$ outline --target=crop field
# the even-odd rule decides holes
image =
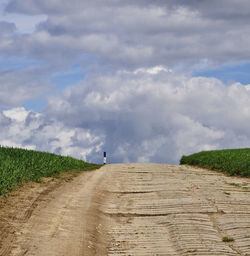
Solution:
[[[75,159],[71,157],[67,157],[54,154],[29,150],[14,148],[0,147],[0,195],[4,195],[22,184],[22,183],[32,181],[38,182],[41,181],[41,177],[47,177],[55,175],[65,171],[74,170],[90,170],[99,168],[102,165],[92,164],[88,163],[81,160]]]
[[[204,151],[187,156],[183,156],[180,161],[180,164],[185,164],[189,165],[202,167],[214,170],[222,171],[231,175],[234,175],[246,177],[250,177],[250,148],[246,148],[242,149],[228,149],[224,150]]]

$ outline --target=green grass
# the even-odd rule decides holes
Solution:
[[[183,156],[180,161],[180,164],[186,164],[220,171],[227,173],[230,175],[234,175],[246,177],[250,177],[250,148],[246,148],[242,149],[230,149],[224,150],[204,151],[187,156]]]
[[[48,177],[57,175],[63,172],[74,170],[91,170],[99,168],[102,165],[92,164],[88,163],[81,160],[75,159],[71,157],[67,157],[48,153],[22,149],[15,148],[1,147],[0,145],[0,195],[4,195],[19,186],[23,183],[31,181],[40,182],[42,177]]]

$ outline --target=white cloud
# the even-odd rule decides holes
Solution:
[[[162,71],[167,72],[172,72],[172,70],[160,65],[161,66],[157,66],[150,68],[141,68],[137,69],[132,73],[136,74],[141,72],[144,73],[155,74],[155,75]]]
[[[76,158],[86,159],[87,155],[92,153],[92,151],[98,151],[101,144],[100,138],[92,133],[87,129],[75,128],[67,128],[62,123],[52,120],[47,119],[44,115],[30,111],[28,111],[21,107],[22,108],[14,108],[1,112],[0,119],[1,132],[0,137],[0,145],[7,146],[20,147],[30,149],[52,152],[59,154],[75,156]]]
[[[142,72],[118,72],[114,75],[91,78],[75,87],[70,88],[61,97],[51,97],[48,106],[48,114],[68,126],[75,128],[89,129],[95,134],[102,134],[103,147],[111,154],[113,161],[135,161],[178,162],[182,154],[187,154],[202,150],[236,147],[247,147],[250,142],[250,132],[248,128],[250,124],[250,104],[249,100],[250,92],[247,88],[238,83],[227,85],[216,79],[200,77],[196,78],[189,77],[166,70],[158,73]],[[98,158],[97,153],[92,153],[87,156],[95,162]]]
[[[11,119],[13,121],[20,122],[24,122],[26,119],[29,113],[30,112],[28,112],[22,107],[18,108],[16,108],[3,111],[3,114],[7,117]],[[39,114],[35,114],[38,116],[39,116]]]

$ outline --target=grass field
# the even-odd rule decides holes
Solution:
[[[73,170],[91,170],[99,168],[102,165],[92,164],[88,163],[81,160],[75,159],[71,157],[66,157],[54,154],[29,150],[14,148],[0,147],[0,195],[6,194],[20,185],[25,182],[33,181],[37,182],[41,181],[41,177],[47,177],[56,175],[62,172]]]
[[[245,148],[243,149],[230,149],[224,150],[204,151],[187,156],[183,156],[180,161],[180,164],[185,164],[202,167],[214,170],[222,171],[231,175],[236,175],[246,177],[250,177],[250,148]]]

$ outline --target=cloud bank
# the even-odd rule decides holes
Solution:
[[[158,72],[151,72],[153,70],[119,71],[115,74],[89,78],[76,86],[67,89],[63,95],[51,96],[48,103],[46,115],[36,113],[20,108],[1,112],[1,126],[5,128],[0,139],[0,144],[15,145],[80,157],[93,162],[101,162],[102,151],[107,150],[110,162],[160,162],[177,163],[183,154],[188,154],[203,150],[249,146],[250,140],[250,132],[248,128],[250,124],[249,110],[250,112],[249,88],[238,83],[227,85],[216,79],[199,77],[193,78],[178,74],[159,68],[155,68]]]
[[[100,138],[91,133],[88,129],[78,128],[67,128],[61,123],[55,120],[49,119],[44,115],[30,111],[28,111],[21,107],[17,108],[14,108],[0,112],[0,124],[1,128],[0,141],[1,145],[13,147],[19,147],[36,150],[52,152],[64,155],[72,155],[78,158],[86,160],[87,155],[92,153],[92,151],[100,151],[101,143]]]
[[[202,150],[216,149],[230,147],[248,147],[250,140],[250,133],[248,128],[250,123],[249,113],[250,107],[250,92],[248,88],[238,83],[226,85],[216,79],[199,77],[195,78],[180,75],[163,70],[155,74],[149,71],[131,72],[118,72],[112,76],[105,76],[94,78],[80,84],[76,87],[67,90],[62,97],[50,98],[48,106],[48,112],[50,116],[59,120],[68,126],[89,129],[95,133],[103,136],[103,146],[111,155],[113,162],[127,161],[131,162],[143,161],[164,162],[178,162],[182,154],[187,154]],[[95,162],[99,156],[92,154],[88,157]]]
[[[249,14],[250,9],[248,0],[241,0],[201,1],[196,0],[190,1],[178,0],[172,1],[155,0],[133,1],[129,0],[87,1],[74,0],[62,4],[62,0],[25,0],[11,0],[7,7],[7,11],[29,15],[46,15],[47,19],[39,24],[36,31],[31,34],[17,35],[11,39],[8,44],[1,47],[2,51],[7,51],[11,54],[24,54],[32,58],[37,58],[59,64],[67,58],[67,62],[72,61],[81,55],[87,54],[96,57],[107,65],[120,68],[125,67],[129,69],[162,65],[179,68],[183,66],[187,68],[201,62],[223,64],[238,61],[248,61],[250,57]],[[86,58],[82,61],[86,63]]]

